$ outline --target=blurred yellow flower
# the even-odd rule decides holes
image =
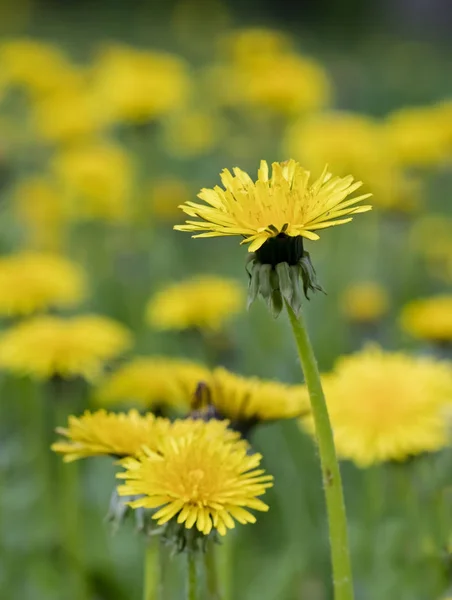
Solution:
[[[441,164],[452,157],[452,145],[451,128],[448,124],[452,114],[444,115],[441,104],[432,106],[403,108],[390,114],[386,119],[385,130],[389,151],[394,155],[398,163],[406,167],[416,166],[425,167]]]
[[[292,44],[289,37],[281,31],[265,28],[254,27],[235,30],[228,33],[220,39],[220,47],[233,62],[237,64],[247,64],[255,62],[258,57],[262,56],[274,58],[284,54],[292,49]]]
[[[0,258],[0,316],[10,316],[27,315],[52,308],[62,308],[74,306],[84,298],[86,291],[86,283],[84,273],[78,265],[61,256],[45,253],[21,252]]]
[[[452,295],[445,294],[428,298],[414,300],[405,305],[401,311],[400,320],[402,329],[414,337],[420,339],[439,343],[444,342],[452,342]]]
[[[149,302],[146,309],[146,319],[149,325],[162,330],[181,330],[193,328],[197,328],[203,331],[220,331],[231,317],[240,312],[245,303],[245,294],[239,283],[234,280],[211,275],[204,275],[195,277],[178,283],[172,284],[158,292]]]
[[[201,231],[196,237],[206,237],[240,235],[245,238],[241,243],[250,243],[249,252],[256,252],[269,239],[283,234],[290,237],[304,237],[314,241],[320,238],[314,231],[352,221],[352,215],[371,210],[371,206],[365,205],[356,206],[357,203],[369,197],[370,194],[347,198],[363,184],[359,181],[355,181],[351,175],[343,178],[333,176],[324,169],[320,177],[309,185],[310,172],[306,170],[293,159],[282,163],[273,163],[271,177],[266,161],[261,161],[257,182],[254,182],[247,173],[238,168],[233,169],[234,176],[225,168],[220,176],[225,190],[218,186],[213,189],[202,189],[198,196],[205,204],[188,202],[180,207],[188,216],[200,219],[196,221],[188,220],[185,225],[175,226],[176,230],[192,232]]]
[[[372,190],[375,204],[384,209],[392,209],[410,212],[416,208],[419,200],[415,182],[411,180],[400,170],[388,148],[382,126],[369,116],[339,111],[331,111],[313,115],[307,119],[296,120],[287,130],[284,145],[286,152],[302,162],[315,172],[320,171],[326,163],[340,177],[352,172]]]
[[[66,234],[67,220],[60,194],[57,187],[52,179],[46,176],[34,176],[20,182],[15,191],[14,198],[14,204],[15,212],[19,221],[25,228],[27,245],[37,250],[54,251],[61,249]]]
[[[256,519],[249,509],[267,511],[269,507],[259,499],[272,484],[273,478],[259,468],[262,455],[255,453],[249,454],[242,441],[231,442],[229,436],[218,434],[218,422],[186,421],[194,425],[183,435],[172,434],[171,428],[161,444],[158,453],[150,451],[138,459],[129,458],[123,461],[126,471],[117,476],[126,480],[125,484],[118,487],[118,493],[123,496],[139,495],[139,498],[129,503],[134,509],[139,507],[160,509],[151,516],[161,525],[177,517],[177,522],[189,530],[195,525],[198,531],[207,536],[214,528],[221,535],[225,535],[227,530],[235,526],[234,519],[243,524],[254,523]],[[215,427],[215,436],[209,431]]]
[[[10,328],[0,336],[0,368],[15,373],[38,379],[47,379],[56,375],[68,379],[80,376],[88,380],[100,377],[105,362],[114,358],[130,347],[132,339],[129,331],[122,325],[106,317],[93,315],[85,315],[65,319],[52,316],[35,317]]]
[[[164,136],[163,138],[165,150],[171,155],[177,157],[187,157],[198,156],[210,152],[217,143],[222,133],[223,128],[218,116],[207,111],[199,110],[195,110],[173,113],[164,121]]]
[[[387,292],[380,284],[370,281],[364,281],[351,284],[344,290],[341,300],[342,312],[350,321],[361,323],[368,323],[377,321],[386,314],[389,306],[389,300]]]
[[[173,220],[179,213],[179,205],[184,203],[190,200],[192,196],[190,186],[184,181],[175,177],[169,177],[151,182],[144,193],[146,203],[153,215],[162,220]]]
[[[263,380],[256,377],[244,377],[228,371],[221,366],[212,371],[210,378],[206,379],[205,394],[200,400],[206,402],[200,408],[207,408],[206,403],[212,407],[220,417],[228,419],[239,428],[259,422],[294,418],[310,412],[309,400],[305,395],[300,386],[293,386],[270,380]]]
[[[35,97],[72,84],[80,78],[79,70],[71,64],[60,48],[52,44],[25,38],[17,38],[0,43],[0,63],[2,67],[2,78],[10,85],[19,87]]]
[[[126,403],[131,402],[142,405],[155,411],[166,407],[170,407],[183,412],[189,412],[192,398],[199,382],[206,381],[209,377],[209,372],[206,367],[188,360],[175,358],[154,356],[141,356],[132,359],[102,381],[96,391],[96,400],[102,404]]]
[[[93,98],[86,85],[72,85],[58,90],[47,95],[33,106],[32,116],[38,137],[46,141],[54,143],[69,143],[78,142],[98,134],[106,124],[106,120],[100,108],[96,106]]]
[[[64,438],[56,442],[51,446],[52,450],[63,455],[63,461],[68,462],[88,457],[106,455],[117,457],[135,456],[142,452],[143,445],[153,447],[153,438],[157,435],[154,416],[151,412],[141,416],[135,408],[126,413],[109,413],[102,409],[94,412],[86,411],[81,417],[69,416],[67,427],[58,427],[57,432]]]
[[[188,67],[180,57],[166,53],[146,51],[119,45],[112,45],[105,48],[98,57],[93,69],[93,84],[94,92],[106,115],[113,121],[128,121],[140,123],[161,117],[175,110],[186,103],[190,91],[191,85]]]
[[[61,187],[68,206],[69,213],[74,220],[97,219],[112,221],[122,220],[128,217],[133,180],[133,166],[129,157],[124,149],[112,143],[100,142],[93,142],[59,151],[54,160],[53,167],[55,176]]]
[[[450,364],[423,357],[413,357],[407,354],[385,352],[377,347],[369,347],[358,353],[339,359],[332,372],[323,378],[328,409],[333,429],[337,452],[340,457],[352,460],[361,467],[385,461],[403,461],[416,454],[438,450],[448,444],[450,407],[452,396],[452,372]],[[313,433],[313,421],[304,419],[303,424]]]
[[[217,101],[223,104],[235,106],[240,105],[251,110],[261,109],[286,116],[297,115],[304,112],[317,110],[325,106],[329,101],[331,94],[329,79],[322,66],[314,60],[291,52],[281,54],[256,54],[247,60],[218,66],[211,70],[207,80],[210,90],[210,94],[217,97]]]

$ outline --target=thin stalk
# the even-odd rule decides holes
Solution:
[[[198,593],[198,580],[197,567],[196,552],[190,549],[186,552],[187,556],[187,575],[186,598],[188,600],[200,600],[200,597]]]
[[[302,313],[297,317],[290,306],[286,301],[286,307],[296,342],[299,356],[310,398],[312,412],[315,424],[316,435],[321,465],[323,483],[328,517],[334,592],[334,600],[353,600],[354,596],[345,507],[340,470],[336,455],[332,430],[316,360],[306,327]]]
[[[206,600],[222,600],[222,596],[220,590],[220,583],[218,574],[217,555],[217,548],[214,542],[208,544],[206,550],[203,555],[207,590]]]
[[[144,561],[143,586],[143,600],[156,600],[159,596],[159,570],[161,570],[161,566],[159,563],[159,544],[157,538],[146,540],[145,546]]]

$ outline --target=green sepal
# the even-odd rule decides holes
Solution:
[[[247,304],[247,309],[249,309],[251,305],[256,299],[259,292],[259,288],[260,270],[263,266],[255,262],[252,267],[249,283],[248,289]]]
[[[322,286],[318,283],[315,269],[314,268],[310,259],[310,255],[308,252],[304,251],[303,255],[299,263],[301,271],[301,275],[303,284],[303,289],[305,297],[309,300],[308,291],[312,290],[313,292],[318,291],[326,293]]]
[[[278,286],[282,296],[289,304],[291,304],[293,295],[293,283],[291,279],[290,272],[290,268],[287,262],[286,262],[276,264],[276,272],[278,276]]]
[[[302,306],[302,301],[303,297],[300,283],[301,273],[301,269],[299,265],[290,265],[289,270],[292,286],[292,299],[290,304],[296,315],[298,316]]]
[[[283,299],[280,290],[274,290],[271,295],[269,303],[270,312],[274,318],[277,318],[281,312],[283,308]]]
[[[259,274],[260,272],[259,283],[259,292],[264,299],[269,303],[271,296],[273,290],[272,281],[271,274],[272,276],[272,265],[264,264],[260,266]]]

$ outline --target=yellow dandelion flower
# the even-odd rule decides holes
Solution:
[[[144,445],[153,448],[153,443],[157,435],[154,415],[150,412],[142,417],[135,408],[126,413],[110,413],[102,409],[95,412],[86,411],[81,417],[69,416],[67,427],[58,427],[57,432],[64,438],[52,444],[51,449],[56,452],[62,454],[64,462],[70,462],[87,457],[109,455],[115,457],[135,456],[141,453]]]
[[[375,322],[385,315],[389,306],[389,300],[387,292],[380,284],[370,281],[362,281],[350,285],[345,289],[341,299],[342,313],[351,321],[363,323]]]
[[[320,238],[315,231],[351,221],[352,215],[372,210],[370,205],[355,205],[371,195],[367,194],[346,199],[363,184],[353,180],[352,176],[342,178],[333,176],[325,169],[320,177],[313,183],[309,184],[310,173],[292,159],[285,163],[272,163],[272,174],[270,178],[267,163],[262,160],[258,174],[258,180],[254,183],[247,173],[238,168],[233,169],[234,175],[226,168],[221,175],[224,190],[218,186],[213,189],[203,189],[198,196],[205,204],[189,202],[180,207],[187,215],[201,220],[188,220],[185,225],[176,226],[175,229],[192,232],[201,231],[196,237],[206,237],[236,235],[241,235],[246,238],[241,243],[250,243],[249,252],[257,251],[269,239],[282,235],[292,237],[303,237],[313,240]]]
[[[64,257],[45,253],[22,252],[0,258],[0,286],[2,290],[0,297],[0,315],[7,316],[26,315],[51,308],[62,308],[74,306],[84,298],[86,290],[85,276],[80,267]]]
[[[37,135],[42,139],[48,142],[57,143],[79,142],[99,133],[106,124],[105,116],[97,106],[86,85],[74,85],[63,87],[52,93],[47,95],[33,106],[32,117]]]
[[[449,438],[449,417],[452,394],[452,372],[450,364],[423,357],[413,357],[407,354],[385,352],[377,347],[370,347],[359,353],[339,359],[332,372],[324,377],[325,393],[337,451],[340,457],[352,460],[362,468],[372,464],[391,460],[402,461],[416,454],[438,450],[447,445]],[[304,425],[313,432],[313,423],[305,420]]]
[[[171,431],[162,441],[158,453],[149,452],[139,459],[126,459],[123,463],[127,470],[117,476],[127,481],[118,487],[118,493],[123,496],[137,495],[141,496],[129,504],[134,508],[144,507],[158,510],[151,516],[161,525],[173,519],[187,529],[194,527],[202,534],[207,535],[214,529],[222,536],[235,526],[235,520],[243,524],[254,523],[256,518],[249,510],[268,511],[268,506],[259,499],[272,484],[272,478],[259,468],[262,456],[258,454],[249,454],[243,442],[231,442],[229,438],[218,434],[214,436],[210,433],[212,425],[218,428],[214,421],[192,421],[196,426],[184,435],[173,435]]]
[[[211,376],[206,382],[206,399],[209,403],[222,418],[228,418],[236,427],[246,426],[258,422],[288,419],[300,416],[309,412],[310,408],[309,400],[299,386],[293,386],[270,380],[263,380],[256,377],[244,377],[230,372],[220,367],[213,370]]]
[[[131,336],[128,330],[117,322],[105,317],[93,315],[85,315],[66,319],[52,316],[35,317],[9,329],[0,338],[0,368],[19,374],[24,374],[37,379],[48,379],[55,375],[66,378],[81,377],[90,380],[100,376],[105,362],[119,355],[131,345]]]
[[[229,56],[235,63],[244,64],[255,61],[257,56],[263,56],[276,57],[284,54],[292,49],[292,45],[288,36],[281,31],[265,28],[254,27],[250,28],[239,29],[228,33],[220,39],[220,46]]]
[[[74,220],[95,219],[104,219],[110,221],[120,220],[127,217],[129,210],[129,203],[132,190],[133,168],[129,156],[120,146],[111,143],[95,142],[76,146],[60,152],[54,159],[53,168],[55,176],[67,201],[69,213]]]
[[[182,359],[143,356],[135,358],[123,365],[101,383],[96,392],[97,401],[102,404],[133,402],[155,410],[167,406],[186,412],[190,409],[190,403],[199,382],[206,381],[209,376],[208,370],[200,364]]]
[[[422,216],[415,220],[410,235],[410,244],[412,249],[419,255],[424,258],[431,274],[437,278],[448,283],[452,283],[452,239],[450,233],[452,230],[452,218],[445,216],[447,215],[430,213]],[[424,242],[428,239],[428,243]]]
[[[76,67],[72,65],[64,54],[57,46],[31,39],[23,38],[18,38],[3,42],[0,46],[0,62],[2,66],[2,77],[10,84],[21,88],[30,93],[33,97],[42,95],[71,84],[79,79],[80,75]]]
[[[452,341],[452,295],[440,295],[434,297],[419,299],[410,302],[404,306],[401,312],[400,321],[403,330],[416,338],[439,343]]]
[[[245,297],[242,287],[235,280],[219,277],[206,275],[193,278],[171,285],[157,293],[149,302],[146,309],[146,320],[153,327],[164,330],[182,330],[192,328],[197,328],[204,331],[217,331],[223,328],[227,320],[239,312],[244,305]]]
[[[53,252],[61,248],[65,236],[67,221],[60,194],[56,185],[48,176],[35,176],[22,181],[16,188],[14,196],[14,208],[20,223],[26,227],[28,245],[35,249]]]
[[[111,45],[102,51],[93,67],[93,88],[106,115],[113,121],[145,122],[165,115],[184,105],[190,92],[191,85],[188,67],[182,59],[174,55],[164,53],[144,51],[121,45]]]
[[[397,161],[403,166],[432,166],[440,164],[450,158],[452,151],[451,136],[449,124],[450,120],[450,114],[445,114],[442,105],[426,106],[427,107],[404,108],[396,111],[388,116],[385,125],[385,130],[389,151],[393,153]]]

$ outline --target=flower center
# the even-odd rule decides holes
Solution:
[[[280,263],[287,263],[290,265],[294,265],[298,264],[304,253],[303,240],[302,236],[291,237],[284,233],[281,233],[268,239],[255,253],[258,262],[262,264],[269,264],[274,267]]]

